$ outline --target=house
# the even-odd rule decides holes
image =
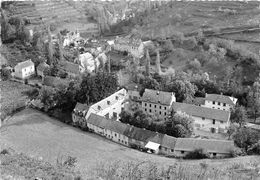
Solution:
[[[205,104],[200,106],[211,108],[223,110],[228,111],[230,111],[236,104],[237,100],[238,99],[233,97],[222,95],[224,94],[206,94],[205,100]]]
[[[37,73],[37,75],[43,77],[44,76],[44,72],[45,70],[50,68],[50,67],[47,63],[43,62],[39,64],[36,69]]]
[[[121,89],[108,97],[88,107],[87,106],[85,117],[86,121],[92,113],[102,116],[108,119],[113,119],[117,120],[119,119],[119,115],[122,111],[124,108],[125,101],[127,96],[127,93],[125,89]],[[72,122],[77,123],[77,119],[75,117]]]
[[[130,83],[132,84],[127,84],[125,87],[127,91],[128,95],[128,98],[133,101],[137,102],[141,102],[141,94],[140,96],[141,87],[134,83]]]
[[[207,131],[211,131],[212,133],[219,132],[226,132],[227,129],[230,125],[230,112],[221,110],[198,106],[190,104],[175,102],[172,105],[172,110],[178,113],[185,113],[190,116],[194,119],[194,125],[196,129],[204,130]]]
[[[204,139],[184,138],[177,138],[174,150],[174,153],[176,157],[183,157],[187,155],[188,153],[198,149],[202,149],[207,153],[209,153],[210,157],[229,157],[231,154],[231,152],[234,148],[234,142],[232,141],[221,140],[209,139]]]
[[[142,109],[146,112],[153,114],[157,114],[162,117],[166,120],[168,116],[171,109],[171,105],[176,101],[175,94],[171,92],[166,92],[149,89],[145,89],[145,91],[141,99],[142,103]]]
[[[86,123],[85,125],[85,116],[89,108],[89,106],[87,104],[77,103],[72,113],[72,118],[74,123],[75,122],[79,125],[83,127],[85,127]]]
[[[127,52],[133,56],[133,57],[138,58],[142,58],[144,55],[144,45],[141,39],[136,39],[130,38],[124,37],[126,38],[121,37],[117,37],[114,42],[114,49],[118,51],[125,52]]]
[[[35,68],[34,63],[30,60],[28,60],[26,61],[18,63],[14,68],[15,70],[14,76],[21,79],[26,79],[35,74]]]
[[[59,65],[60,65],[60,69],[64,70],[68,75],[70,77],[75,77],[79,75],[81,74],[79,73],[83,73],[85,69],[81,66],[81,65],[66,61],[61,61]]]

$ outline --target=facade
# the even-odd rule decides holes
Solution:
[[[126,124],[106,118],[96,114],[92,114],[86,119],[86,124],[90,131],[91,131],[117,143],[130,147],[134,147],[143,150],[147,150],[155,154],[161,154],[169,156],[179,157],[183,157],[189,153],[197,149],[202,149],[209,154],[211,158],[218,157],[228,157],[234,148],[234,142],[232,141],[217,140],[211,139],[205,139],[183,138],[177,138],[173,137],[163,134],[139,128]]]
[[[237,99],[233,97],[222,95],[224,94],[218,95],[220,94],[206,94],[205,100],[205,104],[200,106],[216,109],[222,110],[229,111],[236,105]]]
[[[214,133],[226,132],[228,127],[230,126],[230,112],[221,110],[208,108],[194,105],[190,104],[174,102],[172,105],[172,110],[173,110],[178,113],[185,113],[190,116],[194,119],[194,125],[196,129],[204,130],[206,131],[210,131]]]
[[[183,157],[189,153],[197,149],[201,149],[203,150],[210,155],[211,158],[222,157],[226,157],[230,156],[231,151],[234,149],[234,142],[232,141],[221,140],[209,139],[204,139],[184,138],[177,138],[174,150],[174,153],[176,157]]]
[[[137,39],[123,38],[117,37],[115,41],[114,42],[114,49],[118,51],[125,52],[127,52],[133,56],[133,57],[138,58],[142,58],[144,55],[144,45],[141,39]]]
[[[173,102],[176,102],[176,99],[174,93],[170,92],[166,92],[153,90],[149,89],[145,89],[145,91],[141,99],[142,103],[142,109],[146,112],[153,114],[156,114],[160,116],[166,120],[169,114],[171,109],[171,104],[172,106]]]
[[[44,75],[44,70],[49,68],[49,65],[44,62],[42,63],[41,63],[37,66],[36,71],[37,71],[37,75],[43,77]]]
[[[128,84],[124,87],[127,89],[128,97],[130,100],[137,102],[141,102],[141,97],[140,93],[141,89],[137,84],[133,83],[129,84]]]
[[[28,61],[21,62],[17,64],[14,68],[15,69],[14,76],[20,79],[26,79],[33,75],[34,73],[35,75],[35,68],[34,63],[30,60],[26,60]]]
[[[124,109],[125,101],[127,97],[127,93],[125,89],[121,89],[108,97],[90,106],[86,109],[86,113],[84,115],[85,119],[87,120],[92,113],[106,118],[109,119],[119,120],[119,115],[122,111]],[[77,123],[77,119],[75,117],[72,122]]]

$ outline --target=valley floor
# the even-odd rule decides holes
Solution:
[[[43,160],[55,164],[58,157],[69,155],[78,158],[77,167],[80,171],[89,175],[100,163],[104,163],[116,161],[149,161],[155,163],[159,166],[167,166],[175,164],[173,163],[178,163],[190,165],[197,165],[204,161],[212,167],[216,167],[224,169],[232,164],[241,163],[245,164],[248,163],[256,163],[260,164],[260,157],[252,156],[242,157],[229,159],[205,160],[181,160],[163,157],[156,155],[149,154],[125,147],[105,139],[104,138],[94,134],[82,131],[60,122],[50,117],[43,113],[33,109],[25,109],[11,117],[0,129],[1,136],[0,139],[0,144],[1,150],[5,148],[11,148],[18,152],[22,152],[32,157],[39,158],[41,157]]]

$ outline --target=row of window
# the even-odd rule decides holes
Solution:
[[[213,105],[218,104],[220,107],[221,103],[219,102],[218,102],[213,101],[212,104],[215,104]],[[226,106],[226,103],[223,103],[223,106]]]
[[[163,115],[163,112],[159,111],[159,115]],[[164,112],[164,116],[168,115],[167,114],[167,112]],[[151,114],[152,110],[150,109],[148,109]],[[146,111],[144,112],[147,112],[147,108],[143,109]],[[155,114],[157,112],[155,109]]]
[[[154,108],[157,108],[157,105],[155,103]],[[159,109],[162,109],[162,106],[160,104]],[[147,103],[144,103],[145,107],[147,107]],[[149,107],[152,107],[152,104],[149,104]],[[165,111],[167,108],[168,107],[164,107]]]
[[[215,124],[215,119],[213,119],[212,122],[212,124]],[[205,120],[205,117],[202,117],[202,120]],[[223,122],[224,121],[220,121],[221,125]]]
[[[127,141],[125,141],[118,139],[118,142],[122,143],[126,145],[127,145]],[[113,140],[113,136],[112,136],[105,134],[105,137],[106,135],[109,139],[111,137]],[[116,134],[115,133],[115,135],[116,135]]]

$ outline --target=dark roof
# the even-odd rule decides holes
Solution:
[[[125,89],[129,90],[133,90],[140,91],[142,87],[140,87],[142,86],[135,83],[131,83],[126,85],[125,84]]]
[[[84,104],[77,102],[76,106],[75,106],[74,110],[81,111],[87,111],[89,108],[90,107],[86,104]]]
[[[176,144],[177,138],[170,136],[165,134],[163,137],[162,144],[161,142],[161,146],[169,148],[174,149]]]
[[[193,101],[192,103],[196,105],[204,105],[205,103],[205,98],[200,97],[196,97]]]
[[[144,142],[148,141],[151,138],[155,136],[156,136],[156,132],[151,131],[144,129],[139,128],[132,126],[128,128],[127,128],[124,134],[124,135],[129,137],[129,138]]]
[[[231,97],[223,95],[217,94],[206,94],[205,100],[207,100],[219,102],[228,104],[232,105],[236,105],[235,104],[231,99]]]
[[[79,64],[72,63],[67,61],[64,61],[60,63],[60,67],[67,72],[75,74],[79,74],[80,72],[79,68]]]
[[[214,119],[220,121],[229,121],[230,116],[230,112],[222,110],[208,108],[194,105],[190,104],[175,102],[172,105],[173,110],[175,111],[179,111],[184,112],[189,115],[191,116],[200,117],[204,117],[210,119]]]
[[[172,100],[172,93],[170,92],[159,91],[150,89],[145,89],[145,93],[144,91],[142,98],[142,101],[147,102],[158,104],[167,105],[169,106]]]
[[[40,63],[37,67],[38,72],[39,71],[43,71],[51,66],[49,66],[49,65],[44,62],[42,63]]]
[[[230,153],[234,148],[234,142],[232,141],[221,140],[209,139],[203,139],[185,138],[177,138],[177,140],[175,146],[175,150],[184,151],[193,151],[193,150],[202,148],[208,152],[213,153]]]
[[[105,118],[101,116],[97,115],[93,113],[91,113],[89,117],[88,117],[86,121],[91,124],[97,126],[101,128],[104,128],[108,126],[108,125],[106,124],[110,122]]]
[[[68,79],[64,79],[52,76],[44,76],[43,80],[43,84],[47,86],[56,87],[60,85],[64,85],[66,86],[68,85],[70,81]]]

